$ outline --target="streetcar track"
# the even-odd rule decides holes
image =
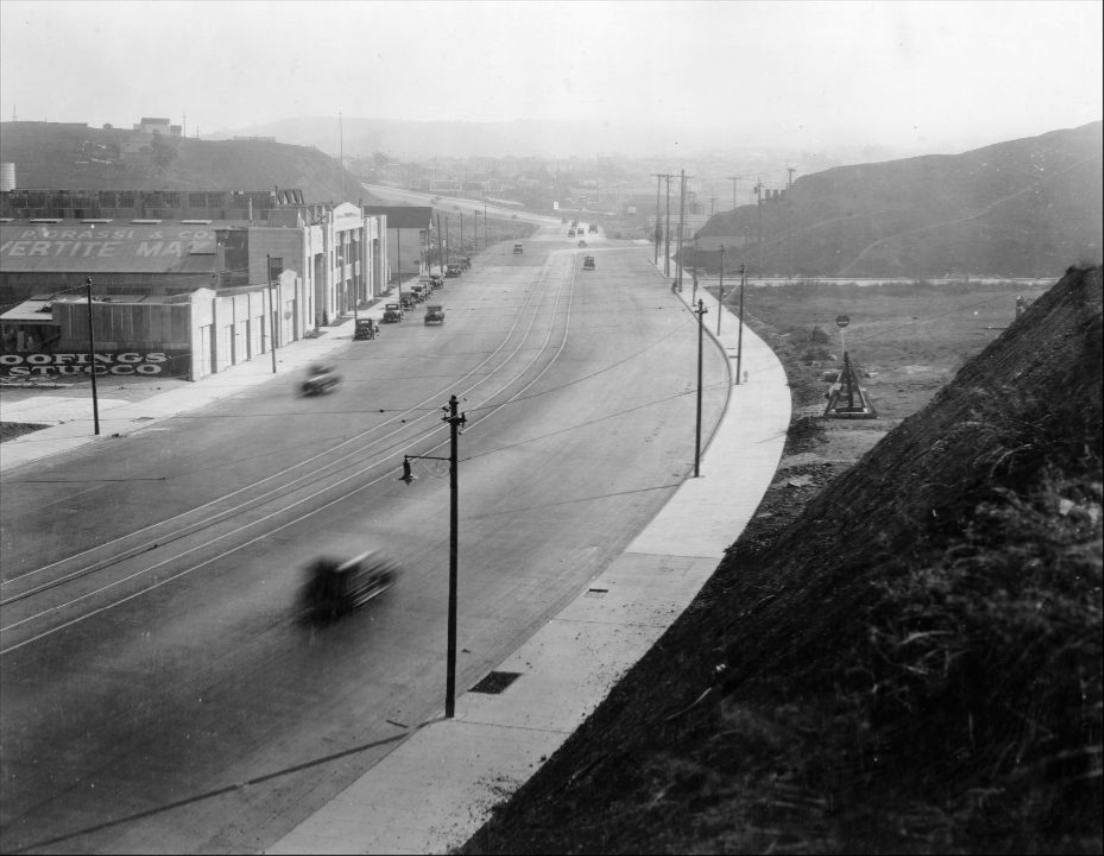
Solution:
[[[125,583],[151,573],[200,549],[208,549],[213,543],[242,534],[245,530],[270,520],[339,487],[348,482],[359,478],[381,464],[384,459],[380,454],[353,472],[336,481],[331,481],[315,492],[279,507],[257,519],[195,547],[183,551],[145,568],[136,571],[67,601],[28,616],[0,629],[0,633],[10,631],[18,627],[54,614]],[[156,589],[167,583],[200,569],[223,557],[298,523],[381,482],[392,473],[389,471],[337,496],[281,525],[269,529],[208,559],[186,568],[124,597],[87,612],[5,648],[0,648],[0,656],[9,653]],[[492,417],[520,397],[544,376],[556,363],[566,347],[572,323],[571,315],[574,299],[576,276],[572,269],[568,285],[568,305],[563,317],[563,330],[560,341],[545,364],[532,378],[503,401],[470,421],[469,425],[473,427]],[[558,291],[553,299],[552,311],[542,346],[532,350],[534,355],[523,368],[486,396],[487,403],[522,379],[548,352],[553,333],[560,322],[557,311],[563,298]],[[81,569],[66,577],[0,602],[0,605],[25,598],[52,588],[79,577],[88,575],[157,548],[162,542],[134,547],[127,557],[118,556],[87,568]],[[229,511],[192,525],[188,531],[182,530],[171,534],[171,540],[177,540],[224,521],[235,509],[262,505],[265,499],[255,498]],[[110,543],[115,543],[176,519],[230,497],[246,489],[262,484],[281,474],[275,474],[251,485],[232,492],[217,500],[212,501],[159,524],[153,524],[127,536],[122,536]],[[467,394],[496,375],[492,372],[469,386],[462,394]],[[532,313],[528,328],[522,338],[522,344],[527,340],[535,324],[535,313]],[[308,475],[299,477],[296,481],[304,483],[300,488],[309,486],[312,478]],[[401,432],[395,429],[385,438],[378,438],[373,442],[379,444]],[[286,487],[268,490],[262,497],[271,497],[275,492],[286,491]],[[444,446],[447,441],[443,440],[426,450],[434,451]],[[68,560],[60,560],[35,571],[54,567]],[[76,556],[86,555],[107,545],[100,545]],[[350,441],[346,441],[331,448],[328,452],[341,447]],[[352,457],[356,452],[341,457],[339,461]],[[427,431],[414,442],[422,440],[428,435]],[[431,413],[423,413],[418,420],[428,417]],[[522,349],[518,348],[510,356],[515,356]],[[470,377],[474,370],[465,374],[464,378]],[[403,445],[409,448],[409,441],[403,441]],[[548,274],[542,271],[542,279]],[[500,367],[509,364],[505,361]],[[501,347],[495,353],[501,352]],[[319,457],[326,453],[319,453]]]

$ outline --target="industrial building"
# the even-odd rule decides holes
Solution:
[[[300,338],[349,314],[385,293],[389,276],[386,216],[366,214],[356,203],[306,204],[297,190],[269,191],[0,191],[0,316],[0,376],[88,373],[90,335],[87,296],[91,280],[94,361],[99,373],[129,373],[127,366],[146,366],[137,373],[162,373],[198,379]]]

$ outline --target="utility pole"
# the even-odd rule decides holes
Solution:
[[[443,419],[450,425],[450,541],[447,662],[446,709],[446,718],[453,718],[455,707],[455,692],[457,645],[458,565],[458,442],[460,427],[466,423],[466,416],[458,413],[458,400],[456,395],[450,396],[448,416]]]
[[[343,119],[341,110],[339,112],[339,133],[340,143],[339,147],[340,167],[341,195],[343,202],[345,195],[345,175],[343,149]]]
[[[787,167],[788,179],[787,190],[792,187],[793,180],[793,176],[796,171],[796,168]]]
[[[664,232],[665,242],[664,254],[665,262],[664,271],[665,277],[670,277],[670,180],[673,176],[668,174],[663,177],[666,179],[666,220]]]
[[[271,255],[266,255],[266,271],[269,289],[270,305],[270,323],[271,345],[272,367],[273,374],[277,374],[276,345],[276,331],[278,323],[278,309],[275,294],[275,284],[272,274],[271,259]]]
[[[91,277],[86,277],[85,283],[87,291],[87,310],[89,331],[90,369],[94,423],[94,434],[98,436],[100,432],[100,424],[99,420],[96,363],[96,356],[94,338],[92,303],[92,293],[93,281]]]
[[[701,434],[702,390],[703,357],[704,315],[708,313],[703,301],[699,299],[698,308],[694,310],[698,318],[699,327],[698,346],[697,381],[696,435],[695,444],[694,476],[698,477],[700,472]]]
[[[441,228],[441,219],[439,211],[436,215],[437,224],[438,242],[437,253],[438,259],[439,273],[443,276],[444,272],[443,253],[443,234]]]
[[[446,672],[446,691],[445,718],[452,719],[455,712],[455,697],[457,645],[458,567],[458,502],[459,498],[458,481],[458,440],[460,429],[466,422],[466,415],[458,412],[458,398],[452,395],[446,408],[442,408],[448,414],[441,419],[450,425],[450,453],[448,459],[450,466],[450,537]],[[409,485],[415,480],[409,461],[413,459],[447,460],[437,456],[405,455],[403,462],[403,474],[399,479]]]
[[[685,214],[686,177],[684,169],[680,171],[680,206],[679,229],[677,244],[677,268],[678,290],[681,292],[683,288],[683,239]]]
[[[725,254],[725,248],[723,244],[720,247],[720,262],[719,285],[719,302],[717,324],[717,335],[721,335],[721,319],[723,315],[724,297],[724,276]]]
[[[739,323],[737,357],[737,385],[742,384],[742,343],[743,325],[744,287],[746,280],[746,272],[745,265],[741,264],[740,271],[741,277],[739,299],[739,311],[738,313]]]
[[[762,195],[763,187],[760,179],[758,179],[754,189],[757,199],[757,254],[758,266],[761,275],[763,268],[763,260],[762,243],[763,239],[762,228]]]
[[[459,215],[459,246],[461,254],[465,253],[464,252],[463,227],[463,216],[462,211]]]
[[[653,236],[654,250],[654,263],[658,268],[658,258],[660,238],[660,182],[665,177],[664,174],[653,174],[657,179],[655,227]]]

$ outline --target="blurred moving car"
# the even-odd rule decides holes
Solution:
[[[308,366],[305,378],[300,385],[300,392],[304,395],[315,395],[329,392],[337,386],[341,379],[332,365],[325,363],[313,363]]]
[[[523,245],[520,243],[515,243],[513,246],[513,254],[523,254]]]
[[[307,617],[320,620],[333,620],[349,612],[388,590],[394,585],[401,571],[396,562],[377,551],[368,551],[345,561],[323,556],[306,567],[306,579],[300,593],[300,606]]]
[[[426,311],[424,322],[426,325],[435,324],[443,325],[445,318],[444,308],[440,305],[428,305]]]
[[[403,306],[398,303],[387,303],[381,321],[384,323],[395,323],[403,320],[404,316]]]
[[[373,319],[370,318],[366,319],[359,319],[356,321],[353,340],[371,340],[375,338],[377,333],[377,329]]]
[[[584,257],[583,270],[596,270],[595,260],[593,256],[588,255]]]

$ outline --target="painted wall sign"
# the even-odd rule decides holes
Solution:
[[[0,353],[0,376],[15,377],[35,377],[91,374],[93,367],[97,376],[108,375],[176,375],[187,374],[191,354],[185,353],[126,351],[114,353],[96,353],[94,364],[88,353]]]

